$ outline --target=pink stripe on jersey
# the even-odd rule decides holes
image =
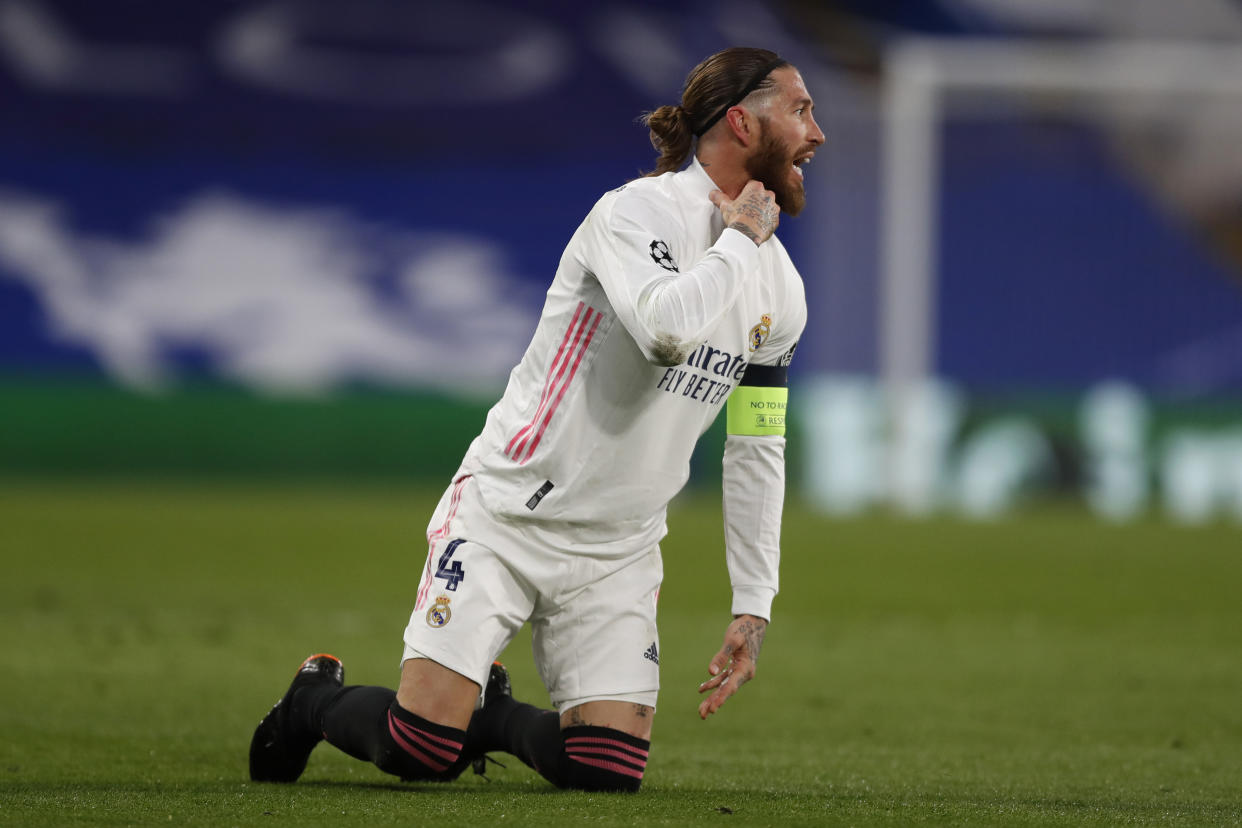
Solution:
[[[455,518],[461,499],[464,486],[472,475],[464,475],[454,482],[448,511],[442,525],[436,530],[427,534],[429,548],[425,572],[416,599],[415,610],[421,609],[426,599],[433,580],[432,573],[432,567],[435,556],[435,547],[436,541],[449,535],[451,522]]]
[[[529,461],[547,429],[552,417],[556,410],[567,389],[572,382],[601,320],[602,315],[597,312],[590,329],[580,349],[576,350],[576,358],[567,378],[561,385],[555,400],[547,412],[524,457],[519,461],[522,465]],[[584,319],[584,325],[588,321]]]
[[[579,302],[555,356],[549,368],[537,410],[531,422],[517,432],[506,447],[505,453],[510,454],[519,440],[524,437],[534,425],[545,406],[554,385],[553,378],[564,354],[567,346],[571,341],[578,322],[579,317],[586,306],[584,302]]]
[[[585,308],[586,312],[579,323],[576,314],[557,354],[542,393],[540,403],[531,421],[511,440],[506,452],[512,460],[517,461],[531,436],[531,430],[540,420],[546,408],[564,377],[569,364],[580,347],[583,334],[595,311],[579,302],[579,310]],[[567,352],[564,348],[565,343],[572,338],[572,344]]]

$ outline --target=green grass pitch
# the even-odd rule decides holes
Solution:
[[[610,825],[699,823],[761,825],[1222,825],[1242,822],[1242,530],[1235,526],[1182,529],[1153,519],[1123,527],[1102,525],[1073,510],[1049,510],[984,525],[949,520],[825,519],[791,505],[786,516],[782,589],[756,678],[708,723],[697,720],[695,689],[727,623],[728,596],[717,501],[712,496],[683,499],[671,515],[660,610],[663,686],[646,786],[636,797],[557,792],[511,757],[485,781],[469,775],[450,785],[402,784],[323,745],[295,786],[258,785],[247,780],[246,751],[253,726],[282,692],[303,656],[324,649],[343,657],[350,683],[392,684],[425,548],[422,533],[437,492],[421,489],[165,484],[10,483],[0,484],[0,626],[4,639],[0,701],[0,825]],[[546,705],[524,637],[506,653],[519,697]]]

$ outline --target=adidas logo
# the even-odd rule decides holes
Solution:
[[[647,650],[643,653],[643,657],[653,662],[657,665],[659,664],[659,655],[657,645],[654,641]]]

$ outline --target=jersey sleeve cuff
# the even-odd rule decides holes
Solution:
[[[771,621],[771,607],[776,594],[776,589],[770,587],[754,586],[740,586],[734,588],[731,612],[734,616],[746,614],[762,618],[767,621]]]

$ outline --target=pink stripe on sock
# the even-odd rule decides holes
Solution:
[[[442,771],[447,769],[451,763],[443,763],[437,761],[425,753],[416,746],[408,742],[394,726],[395,720],[389,712],[389,731],[394,740],[403,750],[424,765],[434,771]]]
[[[643,771],[613,762],[602,760],[584,758],[573,756],[571,759],[580,763],[600,768],[632,777],[640,779],[643,777]]]
[[[638,748],[618,740],[595,737],[580,736],[567,738],[565,742],[567,746],[586,746],[595,745],[619,749],[630,752],[644,761],[649,757],[649,751]]]
[[[462,743],[436,736],[428,732],[393,717],[395,723],[405,736],[413,740],[434,754],[450,761],[456,761],[463,747]],[[435,741],[448,748],[436,746]]]
[[[633,755],[614,750],[599,748],[576,747],[574,748],[567,748],[567,753],[571,756],[576,758],[589,755],[592,756],[609,756],[630,763],[643,766],[645,767],[646,762],[642,760],[636,759]]]

